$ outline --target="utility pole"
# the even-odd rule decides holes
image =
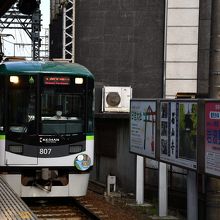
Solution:
[[[33,60],[39,60],[40,58],[40,51],[41,41],[40,37],[41,25],[41,13],[39,8],[40,2],[40,0],[38,0],[38,6],[34,13],[32,15],[32,28],[31,32],[32,48],[32,53]]]

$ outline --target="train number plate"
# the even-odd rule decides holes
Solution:
[[[51,148],[40,148],[39,150],[39,154],[42,155],[50,155],[52,150]]]

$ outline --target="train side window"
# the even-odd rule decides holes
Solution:
[[[4,98],[5,94],[4,90],[5,92],[4,85],[4,77],[2,76],[0,76],[0,131],[3,131],[4,129],[4,125],[3,127],[4,123]]]

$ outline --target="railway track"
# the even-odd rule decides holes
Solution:
[[[37,217],[40,220],[46,220],[44,219],[53,220],[94,220],[109,219],[101,212],[97,207],[93,207],[93,205],[88,203],[84,198],[78,198],[75,199],[71,198],[49,198],[38,200],[40,199],[25,199],[25,202]]]
[[[37,217],[40,220],[46,220],[44,219],[51,220],[109,220],[109,216],[106,214],[96,205],[90,200],[87,199],[87,197],[67,198],[59,198],[54,198],[25,198],[25,202]],[[95,182],[90,182],[89,187],[90,191],[100,194],[104,194],[104,187],[99,184]]]

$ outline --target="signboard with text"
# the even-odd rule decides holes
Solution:
[[[220,176],[220,102],[215,102],[211,101],[205,103],[205,172],[209,174],[214,174],[212,175]]]
[[[160,102],[160,160],[173,164],[192,169],[197,170],[197,146],[196,139],[197,134],[198,106],[196,101],[187,101],[189,100],[179,101],[166,100]]]
[[[131,100],[130,113],[130,152],[149,157],[154,159],[155,158],[156,136],[156,106],[157,102],[154,100],[137,100],[133,99],[135,100]]]

